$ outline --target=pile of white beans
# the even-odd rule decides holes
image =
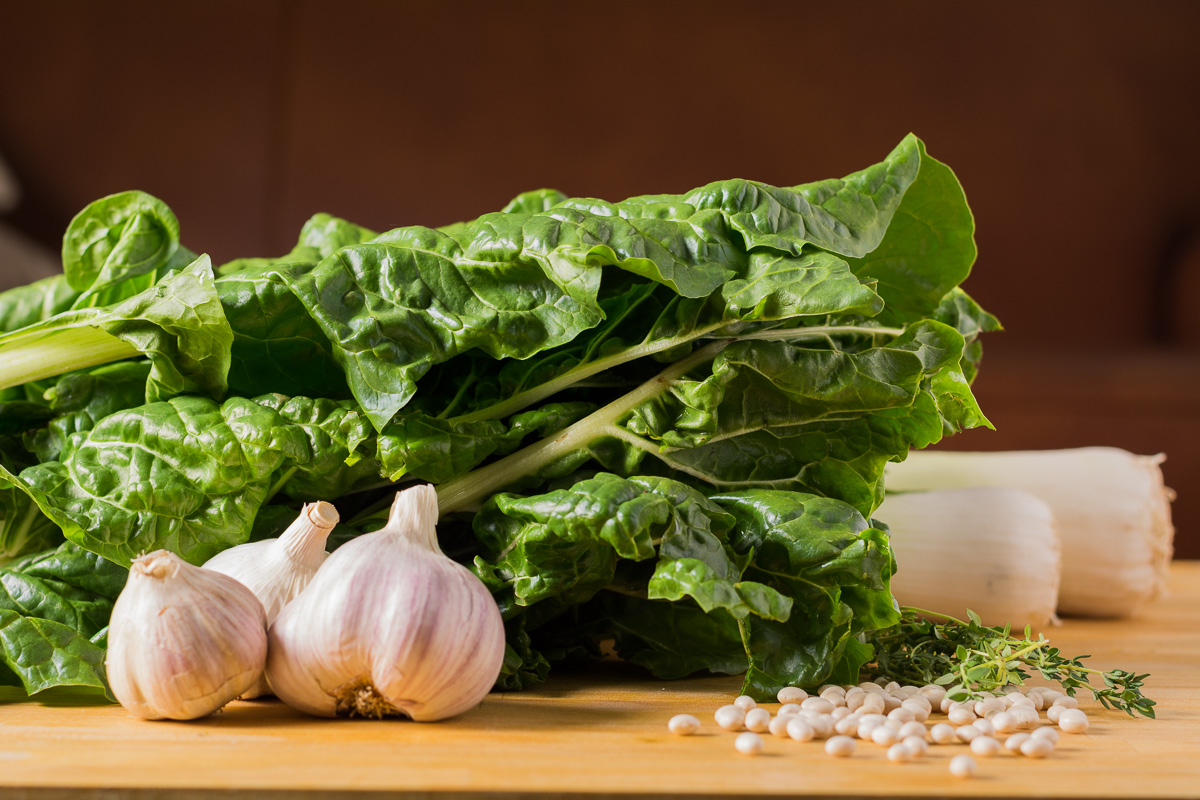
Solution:
[[[1052,755],[1060,733],[1085,734],[1090,722],[1075,698],[1047,687],[1035,687],[1023,692],[1019,686],[1004,687],[1006,692],[960,703],[947,697],[945,688],[934,684],[921,687],[867,682],[855,686],[825,685],[814,696],[799,687],[786,687],[777,694],[780,706],[774,714],[745,695],[716,710],[714,720],[723,731],[739,732],[733,744],[739,753],[755,756],[764,750],[763,733],[802,742],[824,740],[824,751],[835,758],[854,755],[858,739],[886,749],[886,758],[893,763],[905,763],[925,756],[930,745],[966,745],[974,756],[987,758],[1007,753],[1040,759]],[[681,736],[696,733],[702,728],[698,717],[681,713],[669,719],[668,730]],[[950,760],[949,771],[958,777],[970,777],[977,766],[972,755],[960,754]],[[945,714],[947,721],[927,725],[932,714]],[[1039,713],[1044,710],[1047,725]]]

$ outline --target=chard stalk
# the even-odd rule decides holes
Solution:
[[[483,499],[523,476],[533,473],[560,458],[603,436],[611,435],[611,429],[619,419],[639,405],[663,393],[677,380],[699,365],[713,358],[734,340],[728,339],[713,342],[672,364],[656,376],[630,392],[559,432],[500,460],[475,470],[437,487],[440,514],[471,508]]]
[[[640,358],[669,350],[700,338],[713,338],[727,344],[731,341],[749,339],[778,340],[798,340],[808,338],[830,338],[835,335],[860,334],[897,336],[903,329],[847,325],[834,325],[773,329],[738,335],[721,335],[720,331],[729,327],[732,321],[724,320],[718,323],[671,338],[648,340],[613,355],[582,363],[549,381],[515,394],[496,404],[454,418],[453,422],[473,422],[508,417],[594,375]]]
[[[0,362],[0,389],[11,387],[77,370],[138,356],[138,350],[120,339],[98,328],[86,326],[43,332],[35,332],[23,337],[13,337],[3,346],[3,358]]]

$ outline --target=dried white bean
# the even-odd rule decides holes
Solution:
[[[896,731],[885,725],[879,725],[872,730],[871,735],[871,740],[876,744],[882,746],[890,746],[895,744],[898,740],[898,735]]]
[[[1037,724],[1039,720],[1039,714],[1030,706],[1020,706],[1014,705],[1008,712],[1017,719],[1018,727],[1029,727]]]
[[[924,723],[916,721],[911,721],[903,724],[898,731],[899,736],[903,739],[914,736],[924,739],[927,733]]]
[[[868,713],[884,713],[886,706],[886,702],[882,694],[874,693],[868,693],[864,698],[858,710]]]
[[[900,708],[906,709],[912,713],[915,720],[922,722],[926,721],[932,712],[932,706],[928,699],[920,695],[913,695],[903,701]]]
[[[740,753],[747,755],[758,755],[763,751],[764,745],[762,737],[753,732],[743,732],[736,737],[734,745],[736,750]]]
[[[750,731],[759,733],[766,732],[769,728],[770,723],[772,718],[769,710],[757,707],[748,711],[745,716],[744,725]]]
[[[786,716],[799,713],[802,710],[800,705],[796,703],[788,703],[781,706],[777,713],[777,716]]]
[[[1016,717],[1008,711],[995,714],[990,720],[996,732],[1003,733],[1010,733],[1016,730],[1018,726],[1018,721]]]
[[[938,707],[946,694],[946,691],[944,687],[933,684],[930,684],[923,687],[919,690],[918,694],[929,700],[931,707]]]
[[[670,732],[680,735],[689,735],[697,732],[700,728],[700,720],[691,714],[679,714],[670,718],[668,722],[668,728]]]
[[[736,731],[740,730],[744,727],[745,717],[745,712],[741,709],[734,705],[726,705],[718,709],[714,714],[714,718],[717,723],[722,729],[730,731]]]
[[[954,725],[965,725],[974,721],[977,717],[973,710],[965,706],[958,706],[951,709],[948,715],[949,722]]]
[[[930,735],[934,742],[938,744],[949,744],[957,741],[957,733],[952,725],[945,723],[937,723],[930,730]]]
[[[811,740],[815,737],[815,732],[812,726],[804,718],[797,716],[792,716],[788,721],[786,727],[787,734],[791,739],[802,742]]]
[[[1074,697],[1065,695],[1055,699],[1052,705],[1055,705],[1070,709],[1077,708],[1079,704],[1077,699]]]
[[[858,715],[852,714],[835,722],[834,729],[838,734],[850,736],[856,735],[861,719]]]
[[[970,741],[970,748],[974,754],[984,757],[989,757],[1000,754],[1002,747],[1001,743],[993,737],[986,735],[978,735]]]
[[[992,713],[997,713],[1005,709],[1004,701],[998,697],[992,696],[976,702],[973,707],[973,710],[978,717],[985,717]]]
[[[961,742],[969,743],[980,734],[979,730],[972,724],[961,726],[956,728],[956,736]]]
[[[1006,739],[1004,745],[1005,749],[1011,752],[1015,753],[1019,752],[1022,744],[1030,738],[1030,734],[1023,732],[1013,734]]]
[[[787,729],[788,722],[792,717],[792,715],[775,716],[770,722],[767,730],[773,735],[779,737],[784,737],[788,736]]]
[[[828,738],[833,732],[833,727],[834,723],[831,716],[823,715],[809,722],[815,733],[815,737],[823,739]]]
[[[782,688],[777,694],[777,698],[780,703],[799,703],[809,696],[803,688],[791,686]]]
[[[971,756],[963,754],[954,757],[949,763],[949,770],[951,774],[957,777],[964,778],[971,777],[976,772],[976,764],[974,760]]]
[[[747,712],[756,707],[757,705],[756,701],[752,698],[745,695],[740,695],[733,701],[733,705],[746,712]]]
[[[1046,718],[1051,722],[1056,724],[1058,723],[1060,714],[1067,709],[1061,705],[1052,704],[1050,708],[1046,710]]]
[[[980,734],[988,736],[993,736],[996,731],[991,721],[985,718],[979,719],[972,723],[972,725]]]
[[[1038,758],[1044,758],[1048,756],[1053,752],[1055,745],[1049,739],[1042,737],[1031,737],[1020,744],[1020,752],[1027,757]]]
[[[1076,708],[1067,708],[1059,714],[1058,721],[1058,726],[1063,732],[1073,734],[1081,734],[1087,732],[1089,725],[1089,721],[1086,713]]]
[[[825,752],[831,756],[840,757],[847,757],[851,755],[855,752],[857,744],[855,740],[849,736],[839,735],[828,739],[825,744]]]
[[[926,755],[928,748],[928,744],[923,736],[911,735],[900,740],[913,752],[914,757],[918,757]]]
[[[1043,726],[1037,728],[1031,732],[1031,736],[1038,738],[1046,738],[1057,744],[1059,737],[1058,731],[1053,726]]]
[[[903,763],[913,760],[913,754],[910,748],[906,745],[902,743],[895,743],[890,746],[887,751],[887,759],[893,763]]]
[[[820,697],[807,697],[801,704],[801,709],[813,711],[822,714],[830,714],[835,706],[830,701]]]

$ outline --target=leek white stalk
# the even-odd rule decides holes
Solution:
[[[887,465],[886,487],[893,491],[991,486],[1024,490],[1039,497],[1052,508],[1063,551],[1063,572],[1058,609],[1059,613],[1095,617],[1128,617],[1163,591],[1172,551],[1173,535],[1169,503],[1174,494],[1164,486],[1160,465],[1164,456],[1139,456],[1117,448],[1093,447],[1063,450],[995,452],[918,451],[910,453],[905,462]]]
[[[249,588],[263,605],[268,625],[272,623],[286,604],[296,597],[310,582],[329,555],[325,550],[327,538],[339,520],[338,512],[332,504],[324,501],[305,505],[296,519],[278,538],[248,543],[225,550],[204,564],[204,568],[230,576]],[[243,695],[243,699],[251,699],[271,693],[264,677]]]
[[[1016,631],[1029,625],[1039,629],[1054,621],[1061,571],[1061,549],[1049,506],[1031,494],[1015,490],[984,487],[888,494],[874,516],[888,525],[898,568],[890,583],[894,595],[901,604],[966,618],[967,609],[976,612],[988,626],[1011,624]]]

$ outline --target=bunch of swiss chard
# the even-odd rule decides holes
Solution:
[[[334,538],[373,530],[397,485],[418,480],[437,485],[444,550],[468,564],[492,591],[507,623],[508,650],[499,685],[511,689],[542,681],[552,661],[615,652],[663,678],[708,671],[746,674],[746,692],[763,699],[785,686],[852,680],[873,654],[866,635],[896,626],[900,616],[888,586],[895,567],[885,528],[869,519],[882,497],[883,466],[958,430],[988,424],[969,390],[981,353],[976,336],[999,325],[959,288],[975,258],[972,217],[954,174],[910,135],[882,162],[845,178],[783,188],[739,179],[713,183],[683,195],[654,195],[612,203],[544,190],[520,195],[499,212],[441,228],[403,227],[380,234],[324,214],[308,221],[294,250],[276,259],[242,259],[217,267],[180,244],[178,221],[164,203],[139,191],[105,197],[80,212],[63,238],[64,275],[0,294],[0,528],[0,680],[33,692],[60,684],[103,686],[104,625],[128,563],[138,554],[164,547],[197,564],[235,544],[277,534],[305,500],[332,500],[346,521]]]

